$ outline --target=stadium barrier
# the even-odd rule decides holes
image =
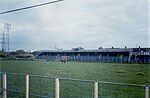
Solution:
[[[77,61],[81,62],[79,61],[86,62],[113,62],[120,63],[118,62],[123,63],[128,63],[128,59],[130,59],[126,56],[121,57],[123,58],[116,56],[67,56],[67,60],[70,61]],[[46,59],[51,61],[56,60],[60,60],[61,56],[60,57],[56,56],[46,56],[42,55],[44,56],[38,56],[34,58],[38,60],[42,60]]]
[[[0,82],[1,88],[1,98],[47,98],[117,98],[149,98],[150,93],[149,88],[150,90],[150,86],[133,84],[116,83],[110,82],[102,82],[86,80],[71,79],[63,78],[52,78],[48,76],[31,75],[12,73],[7,73],[1,72],[1,78]]]

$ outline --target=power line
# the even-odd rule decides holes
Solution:
[[[64,0],[56,0],[58,1],[53,1],[45,3],[35,5],[21,8],[16,9],[2,12],[0,12],[0,14],[4,14],[13,12],[23,10],[37,7],[50,4],[62,1]]]

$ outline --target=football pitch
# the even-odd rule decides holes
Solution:
[[[63,63],[55,61],[20,61],[9,60],[5,61],[0,61],[0,64],[1,72],[16,73],[22,74],[37,75],[48,76],[52,77],[65,78],[79,79],[84,80],[89,80],[105,82],[125,83],[133,84],[148,85],[150,84],[150,65],[148,64],[130,64],[112,63],[103,63],[85,62],[71,62]]]

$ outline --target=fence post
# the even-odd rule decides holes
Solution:
[[[59,98],[59,78],[56,78],[55,81],[55,98]]]
[[[98,82],[94,82],[94,98],[98,98]]]
[[[3,75],[3,98],[7,98],[7,77],[5,72]]]
[[[145,98],[149,98],[149,87],[147,87],[149,86],[145,87]]]
[[[26,75],[26,98],[29,98],[29,75]]]

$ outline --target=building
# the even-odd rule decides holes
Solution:
[[[56,50],[34,51],[33,54],[35,55],[35,59],[39,59],[56,60],[61,60],[59,59],[63,56],[67,56],[67,60],[70,61],[77,61],[94,62],[113,62],[130,63],[150,63],[150,48],[118,48],[101,48],[93,50],[85,50],[82,48],[80,46],[78,50],[78,48],[74,48],[71,50]]]

